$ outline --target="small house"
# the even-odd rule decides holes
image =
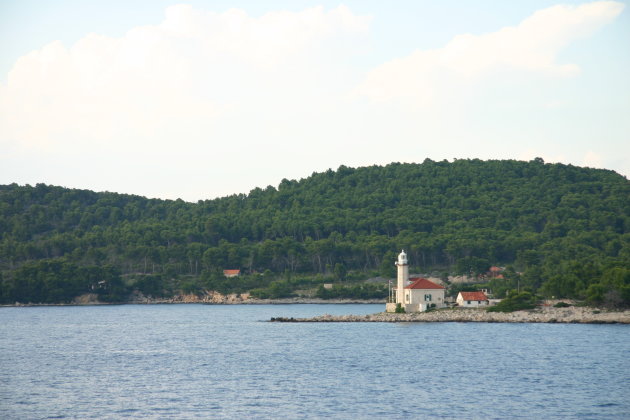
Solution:
[[[228,278],[237,277],[240,275],[240,269],[225,269],[227,270],[223,270],[223,272],[224,276]]]
[[[489,306],[489,300],[485,293],[481,291],[475,291],[473,292],[459,292],[456,300],[457,304],[461,307],[472,307]]]
[[[504,275],[500,274],[504,271],[504,268],[503,267],[493,266],[491,267],[490,268],[488,274],[491,278],[498,278],[502,279]]]
[[[404,307],[407,312],[422,312],[432,308],[441,308],[445,306],[445,288],[425,278],[410,278],[411,284],[410,284],[404,288]]]

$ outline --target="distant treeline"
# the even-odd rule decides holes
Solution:
[[[612,171],[544,163],[540,158],[529,162],[465,160],[435,162],[427,159],[421,164],[394,164],[353,169],[343,166],[296,181],[284,179],[278,187],[255,188],[250,193],[191,203],[71,189],[40,184],[34,186],[0,185],[0,301],[4,303],[68,301],[78,292],[99,292],[104,299],[116,299],[135,288],[150,290],[157,294],[216,286],[225,290],[246,289],[266,290],[275,280],[297,288],[288,278],[315,278],[326,281],[377,275],[393,276],[395,257],[402,247],[407,251],[413,271],[478,275],[493,265],[507,266],[505,279],[493,281],[498,291],[516,287],[547,296],[585,298],[617,306],[630,303],[630,185],[628,180]],[[228,282],[221,274],[224,268],[239,268],[246,276]],[[67,265],[70,275],[61,269]]]

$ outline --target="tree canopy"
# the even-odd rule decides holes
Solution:
[[[306,276],[329,275],[340,282],[353,273],[379,273],[391,276],[395,254],[404,247],[414,270],[479,275],[491,265],[511,266],[520,287],[548,296],[587,298],[594,302],[613,301],[628,304],[630,283],[630,183],[614,171],[544,163],[541,158],[528,162],[508,160],[461,160],[436,162],[428,159],[420,164],[394,164],[356,168],[342,166],[298,180],[282,180],[278,187],[255,188],[249,193],[190,203],[179,200],[162,200],[122,194],[72,189],[42,184],[21,186],[14,184],[0,186],[0,301],[7,303],[18,301],[46,302],[67,300],[70,294],[91,289],[98,276],[89,277],[80,270],[103,270],[103,279],[137,277],[138,285],[156,293],[182,285],[171,281],[186,278],[193,288],[220,282],[222,269],[239,268],[246,275],[241,281],[250,289],[270,286],[270,275],[263,285],[247,276],[265,272],[285,277],[292,274]],[[22,286],[45,272],[51,279],[38,290]],[[78,277],[95,279],[78,286],[74,280]],[[55,276],[73,285],[52,284]],[[61,266],[75,273],[66,278],[62,271]],[[112,299],[121,293],[114,291],[108,295]]]

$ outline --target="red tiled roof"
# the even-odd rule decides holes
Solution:
[[[232,274],[232,275],[236,274],[240,274],[240,269],[225,269],[227,270],[223,270],[224,275],[228,275]]]
[[[488,300],[488,297],[483,292],[479,291],[474,291],[476,292],[460,292],[462,296],[463,300],[470,301],[483,301]]]
[[[495,266],[493,266],[488,269],[492,272],[499,272],[503,271],[502,268]]]
[[[434,283],[424,278],[412,278],[409,280],[413,282],[409,285],[404,288],[406,289],[446,289],[442,286]]]

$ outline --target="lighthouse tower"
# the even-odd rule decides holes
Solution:
[[[402,250],[395,264],[397,267],[397,280],[396,303],[400,303],[404,308],[404,288],[407,284],[409,279],[409,270],[407,258],[407,254]]]

